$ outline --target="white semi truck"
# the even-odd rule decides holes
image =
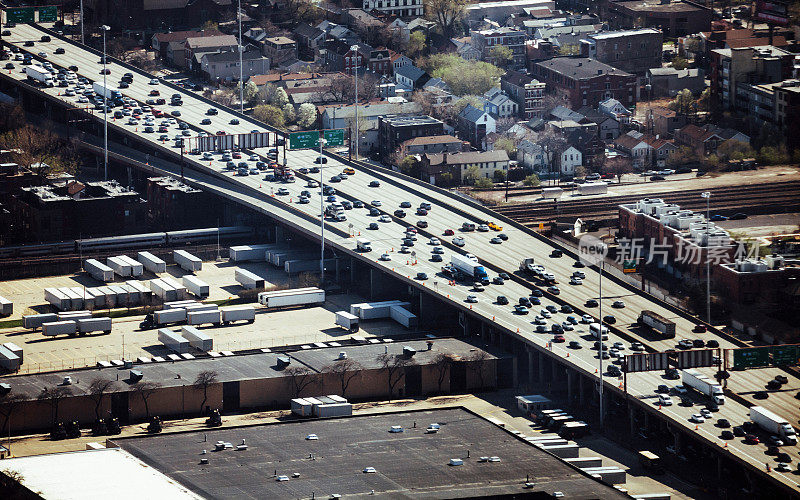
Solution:
[[[785,444],[793,445],[797,445],[797,439],[795,429],[789,424],[787,420],[760,406],[754,406],[750,408],[750,416],[751,420],[765,431],[775,435],[778,435]]]
[[[25,74],[29,80],[38,82],[43,85],[47,87],[54,87],[54,82],[52,74],[49,71],[42,67],[37,65],[30,65],[25,68]]]
[[[716,383],[709,377],[695,370],[683,370],[682,375],[682,381],[685,386],[691,387],[710,398],[719,405],[724,404],[725,398],[722,387],[717,383]]]
[[[485,284],[488,284],[488,275],[484,267],[470,258],[466,256],[458,254],[453,254],[451,257],[450,268],[454,270],[456,275],[460,277],[465,277],[471,280],[479,281]]]

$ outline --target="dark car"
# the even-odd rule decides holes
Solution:
[[[776,375],[775,380],[776,381],[782,384],[784,384],[788,383],[788,378],[784,375]]]
[[[605,322],[607,324],[612,324],[616,323],[616,318],[612,315],[607,315],[603,317],[603,322]]]
[[[779,452],[779,447],[775,445],[768,445],[767,450],[766,449],[765,454],[770,455],[777,455],[780,451]]]
[[[759,441],[758,437],[752,434],[746,434],[745,436],[744,443],[753,445],[755,444],[759,444],[760,441]]]
[[[530,295],[534,297],[543,297],[543,293],[541,290],[537,289],[533,289]]]
[[[706,341],[705,345],[709,348],[718,348],[719,346],[719,342],[716,340],[711,339],[711,340]]]
[[[729,428],[730,426],[730,422],[726,419],[722,418],[717,420],[717,426],[721,428]]]
[[[598,303],[597,300],[593,299],[587,299],[585,303],[585,307],[598,307]]]
[[[377,230],[379,229],[379,225],[377,223],[373,222],[374,223],[370,223],[368,227],[369,230]]]
[[[61,47],[59,47],[55,49],[54,54],[59,55],[60,55],[65,53],[65,49]]]
[[[583,262],[579,261],[575,261],[573,265],[573,267],[578,268],[584,268],[585,266],[585,264]]]
[[[723,431],[722,431],[720,436],[721,438],[726,440],[730,440],[734,438],[734,433],[729,430],[725,430]]]
[[[69,69],[74,72],[78,72],[79,70],[78,66],[74,65],[70,65],[72,66],[69,66]]]
[[[528,308],[523,305],[519,304],[514,306],[514,312],[517,314],[523,315],[527,315],[529,312]]]
[[[668,386],[664,384],[660,384],[657,388],[655,392],[661,394],[668,394],[669,392],[670,391]]]
[[[34,41],[30,40],[26,41],[25,41],[23,45],[26,47],[32,47],[35,45]]]
[[[708,330],[707,329],[705,325],[698,324],[693,327],[692,331],[696,333],[704,333]]]
[[[369,216],[378,216],[380,215],[380,211],[376,208],[372,207],[369,210]]]
[[[492,279],[492,283],[496,285],[502,285],[504,284],[504,280],[501,277],[497,276]]]
[[[666,179],[663,176],[659,175],[654,175],[650,177],[651,182],[652,181],[662,181]]]
[[[399,209],[394,211],[394,215],[399,218],[403,218],[406,216],[406,212],[403,210]]]
[[[563,252],[559,249],[553,249],[551,252],[550,257],[555,258],[560,258],[563,254]]]
[[[6,63],[5,68],[6,69],[14,69],[14,64],[9,62],[10,63]]]
[[[694,348],[701,348],[705,346],[705,341],[701,339],[694,339],[692,342]]]
[[[720,214],[715,214],[710,217],[711,222],[712,221],[724,221],[728,220],[728,217]]]
[[[376,180],[374,180],[369,183],[369,187],[380,187],[380,182]]]
[[[787,463],[791,462],[791,456],[784,452],[778,452],[776,455],[776,460],[779,462]]]
[[[622,375],[622,373],[619,367],[615,365],[609,365],[608,368],[608,375],[614,377],[618,377]]]
[[[732,430],[734,435],[737,437],[741,437],[745,436],[746,433],[742,426],[734,426]]]
[[[668,379],[672,380],[676,380],[680,378],[680,374],[678,370],[674,368],[667,368],[665,371],[665,377]]]
[[[568,347],[572,349],[578,349],[582,348],[580,342],[574,340],[569,342]]]
[[[500,305],[507,305],[509,302],[508,298],[506,296],[500,295],[501,296],[497,296],[496,302]]]
[[[531,307],[531,303],[529,299],[526,297],[521,297],[518,302],[519,304],[525,307]]]
[[[758,391],[752,396],[756,399],[760,399],[759,400],[763,399],[767,399],[769,396],[769,394],[765,391]]]
[[[41,42],[49,42],[51,41],[51,37],[47,35],[42,35],[40,39]]]
[[[770,380],[766,385],[767,389],[772,390],[777,390],[781,388],[781,383],[775,380]]]
[[[561,306],[560,310],[562,313],[569,314],[573,312],[574,312],[572,307],[567,304],[565,304]]]
[[[736,213],[732,215],[731,215],[729,219],[732,220],[740,220],[747,219],[748,215],[744,213]]]

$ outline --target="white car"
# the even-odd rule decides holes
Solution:
[[[443,247],[439,246],[437,246],[432,249],[432,253],[435,254],[444,254],[444,250]]]
[[[704,423],[705,419],[702,414],[697,413],[692,415],[689,420],[694,423]]]
[[[659,404],[663,406],[672,406],[673,402],[671,397],[667,395],[661,394],[659,396]]]
[[[372,202],[371,200],[371,205],[375,207],[379,207],[383,205],[382,204],[380,200],[373,200]]]
[[[391,222],[391,218],[386,214],[384,214],[379,217],[378,221],[381,222],[387,223]]]
[[[471,303],[477,303],[478,301],[477,296],[473,295],[468,295],[466,298],[466,302]]]
[[[157,85],[159,84],[159,80],[155,78],[154,78],[149,81],[150,86],[151,85]]]
[[[563,330],[566,331],[572,331],[574,330],[574,326],[570,323],[565,321],[561,324]]]
[[[459,247],[463,247],[465,244],[465,239],[462,237],[458,236],[453,238],[452,243],[454,245]]]
[[[479,262],[477,257],[474,255],[470,253],[466,253],[465,256],[466,257],[472,261],[476,263],[478,263]]]
[[[570,279],[570,284],[575,285],[582,285],[583,282],[581,278],[574,276]]]
[[[429,243],[431,245],[441,245],[441,243],[439,239],[435,237],[431,237],[433,238],[430,238]]]
[[[590,315],[582,315],[581,319],[581,323],[585,324],[589,324],[595,321],[594,320]]]
[[[552,316],[552,314],[548,311],[546,309],[542,309],[540,312],[540,315],[545,318],[551,318]]]
[[[489,226],[485,224],[481,224],[477,226],[477,230],[481,232],[488,232],[489,230]]]
[[[391,259],[390,255],[386,253],[385,253],[381,255],[380,258],[381,261],[390,261]]]

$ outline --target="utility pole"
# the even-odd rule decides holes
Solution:
[[[84,29],[84,7],[83,0],[81,0],[80,3],[80,15],[81,37],[81,44],[85,46]]]
[[[243,95],[244,88],[243,71],[243,57],[242,34],[242,21],[241,0],[238,0],[238,8],[237,12],[239,33],[238,47],[239,57],[240,81],[240,112],[243,113],[243,102],[244,104]]]
[[[603,399],[604,395],[603,376],[603,356],[604,350],[603,333],[602,298],[602,285],[604,265],[604,255],[600,262],[599,285],[599,296],[598,300],[599,310],[599,347],[598,351],[599,363],[599,409],[600,411],[599,415],[600,427],[602,430],[604,423],[604,404]]]
[[[706,222],[706,289],[707,294],[706,315],[706,319],[707,323],[711,324],[710,286],[710,257],[709,253],[710,249],[709,231],[710,219],[710,201],[711,193],[707,191],[701,194],[701,197],[706,199],[707,203]]]
[[[355,93],[355,127],[354,136],[355,134],[354,152],[355,160],[358,161],[359,137],[360,133],[359,132],[358,107],[358,80],[359,58],[358,45],[353,44],[350,48],[354,54],[353,58],[354,66],[353,64],[354,71]]]
[[[104,89],[103,102],[104,126],[104,180],[108,180],[108,124],[107,120],[108,110],[107,98],[108,92],[106,82],[107,65],[106,44],[106,34],[110,29],[108,25],[103,25],[99,28],[103,31],[103,85]],[[82,18],[82,28],[83,26],[83,16]]]
[[[326,142],[324,138],[324,132],[320,129],[318,138],[319,144],[320,180],[320,196],[321,218],[321,239],[320,262],[320,286],[324,286],[324,252],[325,248],[324,231],[325,216],[324,207],[324,194],[323,161],[323,147]]]

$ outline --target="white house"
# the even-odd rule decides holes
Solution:
[[[496,117],[501,118],[505,118],[517,115],[518,111],[518,106],[516,102],[512,100],[499,88],[495,87],[486,92],[483,96],[485,100],[484,106],[484,110]]]
[[[517,160],[523,168],[539,172],[545,169],[547,164],[544,151],[540,145],[529,140],[526,139],[521,141],[517,146]]]
[[[573,176],[575,172],[575,168],[582,165],[582,154],[579,150],[572,146],[569,146],[558,152],[554,159],[557,161],[555,162],[560,170],[561,175],[568,176]]]
[[[614,140],[615,149],[629,156],[632,160],[632,166],[635,168],[641,168],[650,164],[653,148],[644,138],[642,133],[635,131],[630,131]]]
[[[613,118],[620,123],[629,123],[631,115],[630,111],[626,108],[617,100],[613,98],[609,98],[599,103],[598,108],[599,112]]]

